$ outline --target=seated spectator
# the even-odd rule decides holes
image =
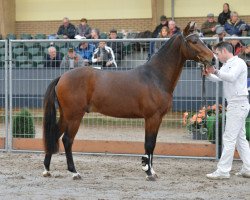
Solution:
[[[69,48],[68,53],[69,54],[65,55],[61,63],[60,67],[66,68],[70,68],[70,69],[72,68],[84,66],[84,61],[82,57],[78,54],[75,52],[73,48]]]
[[[233,48],[233,54],[236,55],[240,54],[243,48],[243,46],[239,39],[231,39],[228,41],[232,44]],[[236,35],[232,35],[232,37],[239,37]]]
[[[65,39],[74,39],[76,33],[76,29],[74,25],[70,23],[68,18],[66,17],[63,18],[63,23],[59,28],[57,34],[58,36],[62,36]]]
[[[98,47],[95,51],[92,57],[92,63],[94,64],[101,65],[103,67],[117,67],[116,60],[115,62],[115,57],[112,49],[106,45],[106,42],[102,41],[103,42],[99,42],[99,46]]]
[[[111,47],[114,53],[116,60],[121,60],[123,55],[123,44],[122,42],[110,41],[112,42],[108,42],[107,45],[107,46]],[[112,40],[117,39],[117,30],[113,29],[110,32],[110,39]]]
[[[223,11],[219,14],[218,19],[218,23],[219,23],[223,26],[226,22],[229,18],[230,20],[230,15],[231,11],[230,10],[229,5],[228,3],[224,3],[223,6]]]
[[[94,28],[94,29],[91,30],[91,39],[100,39],[100,33],[99,29]],[[99,42],[92,42],[93,45],[97,48],[98,48]]]
[[[79,21],[81,22],[79,26],[77,28],[76,34],[81,36],[82,37],[86,37],[84,38],[90,39],[91,37],[91,28],[87,23],[87,19],[83,18]]]
[[[164,15],[163,14],[160,18],[160,24],[157,26],[156,27],[152,34],[153,39],[154,38],[157,38],[163,26],[167,26],[168,28],[168,24],[167,17]]]
[[[169,31],[168,27],[164,26],[163,26],[158,36],[158,38],[167,38],[169,37],[168,33],[169,35]],[[165,41],[157,41],[155,44],[155,52],[159,50],[164,42]]]
[[[44,67],[60,67],[61,59],[61,57],[59,53],[57,52],[55,47],[51,46],[48,49],[48,53],[45,57]]]
[[[216,35],[216,27],[217,23],[214,18],[214,14],[210,13],[207,15],[207,19],[206,22],[203,23],[201,27],[201,32],[202,32],[204,37],[210,37],[214,35],[215,33]]]
[[[246,63],[249,68],[250,66],[250,44],[248,44],[245,48],[244,47],[242,51],[238,56],[244,60],[245,60]],[[250,70],[248,70],[248,75],[249,73],[248,77],[250,77]]]
[[[243,21],[239,19],[238,14],[237,12],[231,12],[230,16],[230,20],[227,21],[224,26],[225,30],[229,35],[233,35],[242,36],[242,31],[248,31],[250,28],[250,26],[248,25]]]
[[[160,18],[160,22],[161,21],[159,25],[157,26],[156,27],[152,34],[152,38],[156,38],[158,37],[160,32],[161,32],[162,27],[168,27],[169,22],[168,21],[166,16],[164,15],[163,14]],[[152,41],[151,40],[148,54],[148,57],[147,59],[148,61],[155,52],[155,43],[156,42]]]
[[[76,53],[80,55],[83,59],[84,61],[84,65],[87,66],[91,64],[92,62],[92,58],[95,48],[96,47],[92,44],[89,44],[89,43],[85,41],[81,43],[80,42],[79,46],[75,49]]]
[[[180,28],[176,26],[176,24],[174,20],[170,20],[168,23],[169,33],[168,35],[171,37],[173,35],[180,32]]]

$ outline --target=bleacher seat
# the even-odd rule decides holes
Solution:
[[[0,48],[4,48],[5,47],[5,43],[4,42],[0,42]]]
[[[23,68],[28,68],[32,67],[32,65],[27,55],[19,55],[18,57],[17,55],[15,59],[16,67]]]
[[[46,39],[46,34],[42,34],[41,33],[34,35],[34,39]]]
[[[0,66],[1,68],[5,67],[5,55],[0,55]]]
[[[20,39],[24,40],[28,40],[33,38],[32,37],[31,34],[21,34],[20,37]]]
[[[44,48],[48,48],[50,46],[50,42],[40,42],[40,44],[39,45]]]
[[[36,56],[32,56],[32,62],[33,66],[39,68],[43,68],[44,66],[44,57],[42,55],[38,55]]]
[[[69,47],[76,48],[78,47],[81,42],[77,41],[75,42],[70,42]]]
[[[25,51],[24,48],[13,48],[12,52],[13,54],[14,59],[17,55],[18,56],[23,55]]]
[[[29,55],[33,56],[38,55],[42,55],[43,53],[40,48],[36,47],[30,47],[32,48],[28,48],[27,51]]]
[[[11,33],[9,34],[7,34],[6,39],[9,40],[15,40],[16,39],[16,35]]]
[[[107,39],[108,38],[107,33],[103,32],[100,34],[100,39]]]
[[[60,48],[59,50],[59,54],[60,52],[63,56],[67,55],[68,49],[66,46],[65,48]]]
[[[0,55],[5,55],[5,48],[3,47],[4,48],[0,48]]]

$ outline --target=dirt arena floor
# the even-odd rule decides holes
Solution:
[[[209,160],[191,159],[155,158],[154,163],[155,170],[158,174],[159,178],[156,182],[149,182],[145,180],[145,173],[141,170],[140,161],[140,157],[111,156],[105,155],[101,156],[87,155],[75,155],[74,157],[77,168],[79,172],[82,176],[82,180],[72,180],[71,175],[66,169],[65,155],[61,154],[54,155],[51,167],[52,177],[48,178],[42,177],[43,167],[42,163],[44,156],[43,154],[27,153],[6,153],[0,152],[0,199],[9,200],[21,200],[26,199],[45,200],[76,200],[81,199],[100,200],[133,199],[156,199],[154,200],[165,199],[182,200],[191,199],[200,200],[207,199],[211,199],[215,200],[220,199],[230,199],[237,200],[241,199],[250,200],[250,179],[239,177],[233,175],[241,166],[241,161],[234,161],[232,175],[229,180],[215,181],[209,180],[205,178],[205,174],[213,171],[216,165],[216,161]]]

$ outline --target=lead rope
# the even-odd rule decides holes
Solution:
[[[202,109],[204,106],[205,110],[205,113],[204,122],[201,129],[200,130],[202,134],[208,133],[207,132],[207,107],[206,96],[205,77],[206,79],[205,75],[202,74],[202,73],[206,68],[207,67],[203,65],[202,69],[201,67],[202,84]]]

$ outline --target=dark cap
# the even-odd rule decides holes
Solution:
[[[218,35],[223,33],[224,31],[225,33],[225,30],[223,26],[220,26],[216,28],[216,34],[218,34]]]
[[[160,17],[160,21],[164,21],[168,19],[167,18],[165,15],[163,15]]]
[[[74,52],[74,50],[71,46],[68,50],[68,52],[72,52],[70,53]]]
[[[210,13],[208,14],[207,15],[208,18],[213,18],[214,16],[214,14],[212,13]]]

